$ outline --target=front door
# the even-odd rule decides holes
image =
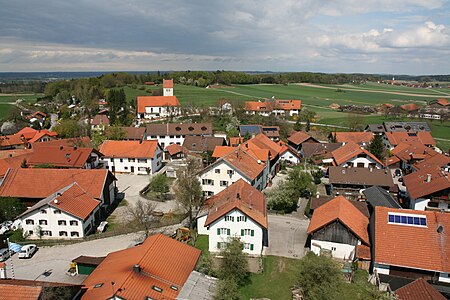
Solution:
[[[131,168],[131,173],[134,173],[134,166],[131,166],[130,170]]]

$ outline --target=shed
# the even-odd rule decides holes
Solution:
[[[76,273],[82,275],[90,275],[94,270],[105,258],[106,257],[97,257],[83,256],[79,256],[72,261],[72,263],[75,263],[76,267]]]

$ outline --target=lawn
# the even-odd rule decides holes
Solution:
[[[300,260],[286,258],[273,256],[264,257],[264,272],[261,274],[250,274],[250,284],[245,286],[240,289],[242,299],[262,298],[277,299],[283,300],[284,299],[292,299],[290,288],[297,282],[297,272]]]
[[[208,251],[209,247],[209,236],[207,235],[198,235],[198,236],[195,243],[195,247],[201,250],[202,250],[202,252]]]
[[[0,104],[0,120],[2,120],[7,117],[7,116],[9,112],[13,106],[11,104],[1,103]]]
[[[44,95],[42,94],[0,94],[0,103],[9,102],[11,103],[14,102],[19,99],[23,99],[24,100],[28,103],[34,103],[38,97],[42,97]]]

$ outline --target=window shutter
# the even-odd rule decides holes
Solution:
[[[241,229],[241,236],[244,236],[244,229]]]
[[[227,229],[227,235],[230,235],[230,229]]]
[[[250,250],[253,251],[254,249],[254,245],[252,244],[250,244]]]
[[[217,228],[217,235],[220,235],[220,228]]]
[[[254,230],[251,230],[251,236],[254,236]]]
[[[217,242],[217,249],[220,249],[220,242]]]

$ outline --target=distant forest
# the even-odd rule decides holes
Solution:
[[[69,92],[74,90],[81,85],[88,89],[94,87],[99,90],[103,90],[115,87],[120,87],[129,84],[144,84],[149,81],[157,84],[161,83],[163,79],[173,78],[175,83],[205,87],[212,84],[226,85],[237,84],[258,84],[262,83],[271,84],[285,84],[302,82],[307,83],[332,84],[359,83],[367,81],[374,81],[389,80],[394,77],[398,80],[425,82],[450,82],[450,75],[428,75],[420,76],[398,75],[382,74],[384,75],[372,74],[337,74],[302,72],[280,73],[263,72],[259,73],[224,71],[212,71],[152,72],[145,73],[137,72],[119,72],[97,75],[100,73],[86,72],[84,78],[82,78],[82,72],[73,72],[73,79],[64,79],[70,77],[71,72],[63,73],[59,73],[59,77],[63,79],[52,77],[52,79],[45,78],[45,73],[39,73],[39,77],[32,79],[29,78],[34,73],[24,73],[22,79],[16,77],[12,79],[11,75],[4,73],[5,77],[0,75],[1,80],[0,85],[0,93],[25,93],[29,92],[38,93],[44,93],[48,96],[54,97],[57,93],[63,90]],[[54,76],[55,73],[48,73]]]

